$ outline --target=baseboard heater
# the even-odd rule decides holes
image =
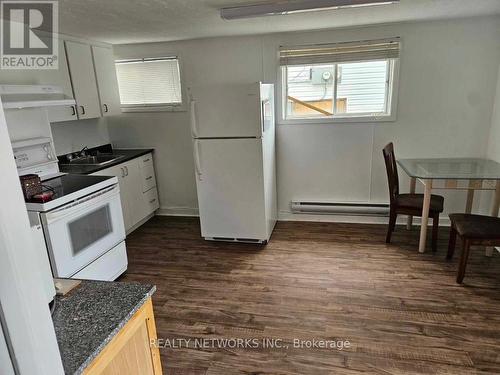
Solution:
[[[389,212],[389,205],[382,203],[355,203],[333,202],[296,201],[291,201],[291,209],[292,213],[313,214],[351,215],[354,216],[388,216]]]

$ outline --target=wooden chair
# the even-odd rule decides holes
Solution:
[[[463,281],[471,246],[475,245],[482,246],[500,246],[500,217],[487,216],[468,214],[450,214],[451,228],[447,259],[452,259],[455,248],[457,234],[462,242],[462,252],[459,265],[458,274],[456,280],[460,285]]]
[[[386,243],[390,243],[392,234],[395,229],[396,222],[398,214],[422,217],[424,194],[400,194],[399,189],[399,180],[396,160],[395,156],[393,143],[391,142],[383,148],[383,153],[386,167],[389,187],[390,199],[390,217],[388,230],[386,239]],[[442,211],[443,213],[444,199],[442,196],[432,195],[431,199],[429,215],[433,220],[432,247],[433,252],[437,250],[437,245],[439,225],[439,216]]]

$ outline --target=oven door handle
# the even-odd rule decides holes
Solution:
[[[74,201],[47,213],[41,216],[46,224],[50,224],[63,218],[70,215],[73,215],[84,210],[111,200],[115,196],[119,195],[120,190],[118,185],[114,185],[114,186],[104,189],[92,194]]]

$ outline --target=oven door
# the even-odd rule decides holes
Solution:
[[[92,194],[51,211],[41,214],[42,221],[54,277],[70,277],[125,239],[125,232],[118,184]]]

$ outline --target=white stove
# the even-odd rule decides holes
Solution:
[[[113,281],[127,269],[127,259],[125,243],[125,233],[118,181],[114,176],[95,176],[64,174],[59,172],[58,162],[51,138],[35,138],[12,143],[19,175],[36,174],[40,177],[43,189],[52,191],[53,195],[51,200],[43,203],[27,201],[26,206],[32,221],[41,223],[49,257],[53,276],[60,278],[74,278]]]

